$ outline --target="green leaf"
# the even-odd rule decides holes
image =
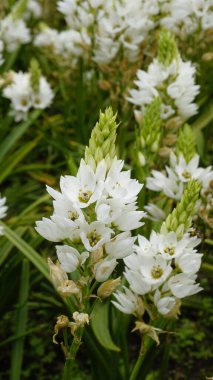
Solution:
[[[34,140],[24,145],[11,156],[6,162],[2,163],[1,167],[0,178],[0,182],[3,182],[10,174],[17,165],[28,153],[32,151],[40,139],[40,137],[39,137]]]
[[[19,295],[19,299],[16,318],[17,318],[16,329],[17,340],[15,342],[12,349],[11,357],[11,361],[10,380],[21,380],[21,371],[23,358],[24,348],[24,337],[20,337],[21,334],[25,334],[27,323],[27,319],[28,307],[27,302],[29,291],[29,279],[30,275],[29,262],[28,260],[24,259],[22,265],[21,281]]]
[[[17,141],[25,132],[34,122],[40,115],[42,111],[40,110],[35,110],[29,117],[28,119],[19,125],[17,125],[2,143],[0,146],[0,163],[6,154],[13,146]]]
[[[4,236],[14,244],[24,256],[28,258],[30,262],[32,262],[35,267],[40,271],[47,280],[51,282],[47,263],[44,260],[35,250],[20,237],[13,231],[2,222],[0,222],[0,223],[4,228]]]
[[[116,345],[115,344],[112,339],[109,328],[109,303],[107,302],[101,303],[99,300],[95,305],[91,315],[91,325],[94,333],[97,339],[102,346],[109,350],[116,351],[120,351],[120,348]]]

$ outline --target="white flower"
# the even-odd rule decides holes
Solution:
[[[195,69],[191,62],[183,62],[179,56],[176,60],[175,58],[167,68],[155,58],[149,66],[147,72],[140,70],[137,71],[137,80],[133,81],[139,89],[133,89],[129,91],[130,97],[126,97],[128,101],[139,107],[142,112],[144,111],[144,107],[152,102],[155,97],[159,96],[163,98],[162,113],[161,115],[162,119],[166,119],[176,113],[179,116],[184,120],[192,116],[197,113],[197,106],[193,102],[196,96],[199,92],[199,86],[195,84]],[[171,102],[175,104],[171,107]]]
[[[179,179],[176,173],[170,168],[166,166],[166,169],[167,175],[155,170],[152,170],[151,175],[152,173],[152,177],[147,177],[147,181],[146,186],[149,189],[156,191],[162,191],[165,195],[169,197],[177,200],[181,199],[181,197],[183,193],[183,184]]]
[[[33,16],[34,18],[38,18],[42,16],[42,10],[41,6],[37,0],[28,0],[27,5],[27,9],[25,13],[25,18],[27,19],[31,17],[29,16]]]
[[[166,215],[165,215],[164,211],[157,206],[157,205],[151,203],[147,203],[149,204],[144,207],[144,208],[147,212],[148,213],[147,218],[153,221],[162,221],[164,220]]]
[[[101,282],[103,282],[107,280],[110,276],[115,268],[117,264],[117,263],[116,259],[111,259],[107,258],[103,260],[100,260],[94,267],[94,273],[96,281]]]
[[[211,166],[208,166],[210,167],[204,169],[200,167],[198,167],[199,163],[199,155],[195,154],[193,158],[187,163],[185,159],[181,153],[178,157],[178,158],[173,155],[171,155],[171,162],[173,166],[174,171],[176,172],[182,182],[188,182],[191,178],[198,180],[204,187],[208,187],[209,183],[209,182],[213,177],[213,171],[211,171]]]
[[[6,203],[6,199],[5,197],[3,198],[0,197],[0,220],[4,218],[6,215],[7,209],[9,208],[5,205]],[[0,236],[3,235],[4,229],[1,225],[0,228]]]
[[[0,38],[4,41],[6,50],[10,52],[12,52],[18,48],[21,44],[25,44],[29,42],[31,38],[30,34],[30,30],[26,27],[26,25],[24,21],[20,19],[13,19],[12,17],[8,16],[0,21]]]
[[[58,35],[59,35],[58,31],[56,29],[48,28],[50,27],[45,27],[41,32],[37,34],[34,40],[34,45],[40,47],[54,47],[58,39]]]
[[[141,314],[141,307],[138,296],[136,295],[127,288],[128,287],[123,286],[124,292],[118,291],[115,294],[114,292],[114,296],[117,301],[111,301],[116,308],[122,312],[126,314],[132,314],[137,316]]]
[[[62,245],[64,246],[56,246],[57,255],[61,265],[61,267],[65,272],[70,273],[75,271],[78,267],[78,266],[83,264],[89,256],[89,252],[84,252],[80,254],[76,249],[67,245]]]
[[[181,238],[183,239],[178,240],[175,232],[172,231],[166,234],[158,234],[158,247],[159,251],[165,259],[170,260],[171,260],[178,257],[182,255],[188,244],[188,236]]]
[[[55,222],[47,218],[42,218],[42,220],[36,222],[36,226],[35,228],[38,233],[46,239],[53,242],[58,242],[66,238],[67,237],[63,230],[57,226]]]
[[[176,299],[174,297],[170,296],[162,296],[159,290],[156,290],[155,294],[154,295],[154,303],[157,308],[159,313],[163,315],[165,315],[169,313],[172,310],[176,303]]]
[[[169,263],[159,254],[155,255],[157,256],[148,257],[150,256],[144,256],[143,259],[143,264],[140,268],[140,270],[145,279],[147,283],[151,285],[158,286],[164,282],[168,277],[172,271],[172,269]]]
[[[60,181],[60,185],[62,193],[77,207],[83,208],[87,207],[98,200],[103,190],[104,183],[98,178],[90,166],[85,164],[83,160],[82,160],[76,177],[70,176],[61,177]]]
[[[138,183],[139,182],[130,178],[130,171],[122,171],[124,163],[123,161],[115,159],[112,164],[108,173],[105,183],[105,188],[109,196],[115,198],[122,199],[122,203],[130,203],[135,201],[138,194],[144,185]]]
[[[128,282],[132,291],[139,295],[143,295],[147,293],[151,290],[151,285],[139,272],[132,270],[130,270],[126,268],[126,270],[124,273],[124,275]],[[130,259],[131,261],[131,257],[130,255]]]
[[[6,86],[3,90],[3,96],[11,100],[13,109],[16,111],[20,111],[24,113],[27,113],[32,105],[31,93],[31,89],[29,77],[29,73],[17,72],[19,73],[13,73],[12,82],[10,85]]]
[[[175,261],[177,267],[178,266],[181,270],[182,272],[188,275],[194,274],[197,273],[201,265],[201,260],[203,255],[196,252],[190,252],[185,251],[180,257],[177,257]]]
[[[54,95],[53,96],[53,92],[49,84],[46,79],[42,76],[41,75],[39,82],[39,88],[37,92],[32,92],[32,106],[35,108],[40,109],[44,109],[48,107],[51,103]]]
[[[6,215],[7,209],[9,208],[5,205],[6,203],[6,199],[5,197],[3,198],[0,197],[0,219],[3,219]]]
[[[182,298],[193,295],[201,291],[203,289],[199,286],[200,285],[195,283],[195,279],[194,277],[190,277],[183,273],[182,273],[171,277],[168,281],[168,287],[171,291],[174,296],[181,299]]]
[[[80,235],[82,242],[87,250],[90,251],[95,251],[105,243],[109,241],[113,232],[113,230],[107,227],[103,223],[95,221],[90,224],[86,224],[86,223],[81,226],[80,227]]]
[[[39,79],[39,89],[35,92],[31,86],[30,78],[30,74],[21,72],[16,73],[14,72],[12,76],[12,83],[7,86],[3,89],[3,96],[10,99],[12,107],[12,113],[14,114],[16,122],[26,118],[28,112],[32,107],[40,109],[43,109],[49,106],[53,98],[53,92],[46,79],[42,75]]]
[[[164,8],[162,6],[163,15],[164,15],[160,22],[163,27],[167,29],[171,30],[180,38],[185,39],[188,35],[193,33],[196,31],[204,30],[212,27],[212,0],[192,0],[188,1],[180,0],[172,0],[169,2],[165,2]],[[209,20],[206,22],[207,18]]]
[[[114,258],[116,259],[120,259],[129,256],[133,251],[133,245],[136,239],[136,237],[131,237],[131,236],[130,232],[124,232],[117,235],[107,243],[105,244],[105,248],[106,252],[109,256]]]

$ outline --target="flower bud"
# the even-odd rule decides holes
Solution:
[[[68,280],[68,276],[67,273],[62,270],[59,265],[55,265],[49,257],[48,260],[48,264],[50,272],[50,276],[53,284],[56,289],[58,289],[64,282]]]
[[[120,284],[121,282],[121,277],[117,277],[119,278],[112,280],[108,280],[102,284],[101,285],[98,289],[97,294],[97,296],[104,299],[105,298],[109,297],[115,290]]]

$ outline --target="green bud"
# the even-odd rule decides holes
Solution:
[[[116,150],[115,146],[117,125],[116,120],[116,115],[114,115],[111,107],[106,109],[104,113],[100,112],[99,120],[96,124],[91,134],[91,137],[89,141],[89,146],[86,147],[85,152],[85,162],[90,165],[92,161],[93,162],[92,166],[94,170],[97,165],[102,159],[106,159],[107,164],[109,168],[113,159],[115,156]]]
[[[38,63],[36,59],[32,58],[30,64],[30,80],[31,88],[32,88],[34,92],[38,92],[40,83],[41,71]]]
[[[173,60],[178,58],[178,49],[175,40],[174,36],[170,31],[164,30],[160,33],[160,34],[158,42],[158,49],[157,58],[160,63],[167,67],[171,64]]]
[[[146,146],[150,146],[154,143],[161,133],[162,120],[161,119],[161,99],[159,98],[154,98],[150,105],[148,105],[145,111],[144,117],[142,121],[140,126],[141,128],[141,140],[144,141],[144,145]]]
[[[182,154],[187,162],[188,162],[192,159],[196,152],[195,146],[196,144],[195,140],[195,136],[191,127],[187,124],[185,124],[179,131],[178,138],[176,146],[176,151],[178,155]]]
[[[177,205],[177,207],[173,210],[171,214],[169,214],[166,220],[162,225],[161,230],[163,232],[168,231],[166,232],[175,231],[180,239],[183,233],[189,229],[191,225],[192,217],[195,212],[195,206],[197,201],[199,197],[200,185],[197,181],[193,180],[188,182],[183,194],[181,201]]]
[[[12,10],[11,15],[14,20],[16,19],[20,19],[23,18],[23,14],[24,14],[27,8],[28,4],[28,0],[19,0],[15,5]]]

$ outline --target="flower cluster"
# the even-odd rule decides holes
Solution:
[[[182,193],[183,195],[184,185],[192,179],[196,179],[201,185],[203,190],[207,189],[210,183],[213,179],[213,172],[210,166],[206,168],[199,167],[199,158],[198,153],[194,155],[188,163],[182,154],[178,156],[171,152],[170,159],[170,166],[166,166],[165,173],[156,170],[152,170],[152,176],[147,178],[147,188],[156,191],[161,191],[168,197],[177,200],[181,199]]]
[[[65,17],[68,29],[60,32],[55,29],[45,28],[35,37],[35,46],[51,47],[55,54],[60,54],[66,57],[77,58],[89,50],[91,55],[96,63],[101,64],[107,64],[113,60],[119,52],[121,54],[131,62],[137,60],[140,50],[141,45],[145,39],[149,31],[155,27],[155,23],[153,17],[160,11],[156,1],[153,1],[151,7],[149,1],[142,2],[139,0],[133,2],[125,1],[112,0],[105,2],[101,0],[93,1],[94,0],[80,2],[67,0],[62,0],[58,2],[58,9]]]
[[[17,73],[13,72],[10,77],[11,81],[3,90],[3,96],[11,101],[12,111],[16,121],[22,120],[26,118],[30,109],[44,109],[48,107],[51,103],[53,98],[53,92],[45,77],[41,76],[38,79],[38,83],[34,87],[31,73],[27,73],[19,72]]]
[[[198,253],[196,247],[201,241],[195,236],[190,236],[190,231],[188,221],[193,213],[198,193],[199,187],[192,181],[186,190],[182,200],[178,206],[162,225],[160,233],[152,232],[149,240],[139,234],[138,239],[138,245],[134,245],[134,253],[130,256],[124,259],[125,265],[125,271],[124,275],[128,281],[129,289],[124,287],[125,292],[119,291],[115,294],[116,301],[112,303],[124,313],[133,314],[138,317],[141,317],[145,310],[152,315],[156,312],[153,309],[153,303],[160,314],[167,316],[173,316],[177,315],[180,305],[180,300],[185,297],[198,293],[202,288],[196,283],[197,273],[200,267],[202,254]],[[185,204],[190,201],[191,206],[186,209]],[[184,207],[185,209],[185,222],[183,217]],[[145,307],[141,307],[144,302]]]
[[[30,30],[27,27],[25,22],[21,19],[15,19],[12,16],[11,14],[0,21],[0,38],[4,42],[5,48],[7,51],[12,52],[16,50],[20,45],[30,42],[31,38]]]
[[[36,230],[45,238],[54,242],[60,242],[64,244],[56,246],[57,256],[63,270],[68,273],[74,272],[77,268],[82,267],[85,273],[90,274],[90,282],[94,278],[100,282],[106,281],[116,267],[118,260],[131,254],[135,238],[131,236],[131,231],[143,225],[141,219],[145,213],[137,210],[137,196],[142,187],[137,180],[130,179],[130,171],[123,171],[124,162],[113,157],[109,166],[109,158],[115,154],[111,149],[110,143],[112,136],[107,130],[106,119],[111,118],[111,124],[112,135],[115,128],[115,119],[110,108],[105,114],[101,114],[100,119],[93,132],[89,146],[86,151],[85,160],[81,161],[77,175],[61,177],[60,184],[60,193],[47,186],[48,193],[54,198],[54,212],[50,219],[44,218],[36,223]],[[97,134],[100,147],[95,148]],[[99,155],[93,156],[93,150]],[[105,138],[109,133],[109,140]],[[102,157],[99,162],[97,157]]]
[[[199,33],[213,27],[213,4],[212,0],[192,0],[188,1],[180,0],[172,0],[168,2],[166,1],[162,6],[162,12],[164,15],[160,22],[163,27],[174,32],[180,38],[185,39],[189,35],[195,33]]]
[[[137,75],[137,79],[135,83],[139,89],[132,89],[129,91],[130,95],[127,100],[137,106],[142,113],[144,112],[144,108],[153,101],[154,97],[158,97],[162,100],[161,111],[161,115],[162,119],[167,119],[171,117],[178,116],[183,120],[185,120],[197,113],[197,106],[194,102],[195,97],[199,92],[199,86],[195,84],[195,68],[190,61],[183,62],[177,50],[175,42],[172,36],[169,32],[163,32],[159,40],[158,55],[148,67],[147,71],[142,70],[138,70]]]
[[[0,219],[2,219],[6,216],[7,206],[5,205],[6,203],[6,199],[5,197],[3,198],[0,197]],[[4,227],[0,226],[0,235],[3,235],[3,228]]]

